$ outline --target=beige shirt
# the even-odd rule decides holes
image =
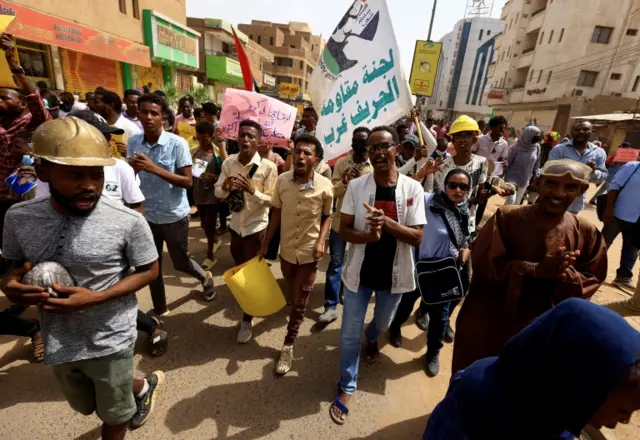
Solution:
[[[334,195],[337,201],[337,205],[332,222],[332,229],[337,233],[339,233],[341,214],[340,215],[344,195],[348,187],[343,182],[343,178],[345,171],[355,165],[356,165],[352,155],[340,158],[337,162],[334,167],[333,177],[332,181],[333,185]],[[369,159],[365,163],[359,164],[359,168],[362,175],[368,174],[374,171]]]
[[[281,209],[281,234],[280,257],[289,263],[298,264],[304,264],[314,262],[313,251],[320,232],[322,216],[330,216],[332,212],[333,186],[330,180],[315,172],[311,181],[305,185],[300,185],[294,181],[293,170],[282,174],[278,177],[271,204],[275,208]]]
[[[332,173],[331,168],[327,162],[323,160],[320,160],[314,167],[314,171],[319,174],[331,180],[332,176]]]
[[[224,191],[222,187],[227,177],[241,174],[248,175],[253,165],[259,165],[251,180],[255,189],[254,195],[244,192],[245,198],[245,204],[241,211],[232,213],[230,227],[234,231],[243,237],[262,231],[268,226],[268,216],[271,200],[278,175],[277,166],[269,160],[262,160],[257,152],[245,167],[240,163],[237,154],[231,156],[223,162],[221,173],[215,185],[215,195],[222,199],[226,198],[230,192]]]

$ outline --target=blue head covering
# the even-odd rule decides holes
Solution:
[[[640,334],[615,312],[581,299],[572,298],[564,301],[538,318],[528,327],[509,341],[498,358],[482,359],[465,370],[460,381],[462,419],[471,438],[484,438],[498,440],[517,438],[522,439],[557,439],[565,430],[577,436],[597,410],[617,387],[625,373],[640,357]]]

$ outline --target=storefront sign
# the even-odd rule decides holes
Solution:
[[[42,13],[15,3],[7,1],[0,1],[0,14],[16,16],[15,20],[9,24],[6,31],[16,37],[44,44],[53,45],[79,52],[89,54],[103,58],[149,67],[151,64],[149,48],[143,45],[63,19]]]
[[[274,86],[276,85],[276,81],[275,77],[272,76],[265,73],[264,75],[263,73],[263,83],[266,85],[270,86]]]
[[[500,100],[504,99],[504,97],[505,93],[503,89],[491,89],[488,93],[487,97],[489,98],[487,99],[495,99]]]
[[[299,85],[291,83],[280,83],[280,89],[279,94],[281,98],[294,98],[298,96],[300,92],[300,88]]]
[[[541,89],[537,88],[539,89],[531,89],[526,92],[529,96],[536,94],[543,94],[546,92],[546,88]]]
[[[244,83],[243,80],[242,71],[239,62],[228,57],[215,55],[206,55],[206,74],[207,78],[233,85],[240,85]]]
[[[419,96],[424,96],[428,97],[432,96],[436,78],[440,56],[442,48],[442,43],[418,40],[416,43],[411,73],[409,82],[412,94]]]
[[[155,11],[145,9],[143,12],[144,34],[146,44],[150,47],[152,60],[156,62],[188,70],[197,70],[199,67],[199,33]]]

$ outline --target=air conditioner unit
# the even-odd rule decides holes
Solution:
[[[573,89],[571,96],[582,96],[584,92],[582,89]]]
[[[612,92],[612,96],[617,97],[622,97],[622,93],[616,92]]]

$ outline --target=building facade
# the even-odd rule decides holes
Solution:
[[[215,101],[221,103],[226,87],[244,87],[242,72],[239,64],[231,25],[224,20],[213,18],[194,18],[188,17],[187,25],[202,34],[200,48],[200,66],[198,77],[200,82],[209,86],[211,95]],[[261,90],[275,85],[275,79],[264,72],[264,65],[273,63],[274,55],[268,50],[251,40],[243,32],[236,30],[238,38],[242,44],[250,62],[253,75]]]
[[[496,112],[506,116],[514,128],[520,129],[531,121],[544,130],[552,129],[565,133],[573,116],[607,113],[634,109],[636,100],[640,97],[640,67],[638,63],[640,52],[640,0],[618,0],[614,6],[607,0],[510,0],[503,8],[501,18],[505,24],[504,32],[496,40],[496,58],[490,69],[489,86],[484,99]]]
[[[16,16],[6,30],[16,38],[18,58],[33,81],[45,81],[50,88],[70,91],[77,94],[83,94],[100,86],[121,93],[126,89],[151,84],[154,89],[198,68],[197,34],[185,26],[186,17],[185,0],[124,0],[110,1],[23,0],[19,2],[1,1],[0,14]],[[0,86],[15,86],[4,57],[0,57]]]
[[[273,63],[265,63],[265,73],[275,78],[276,87],[284,83],[287,90],[295,89],[299,91],[299,98],[310,101],[307,93],[308,83],[312,72],[324,48],[325,42],[322,36],[312,34],[312,30],[308,24],[296,22],[284,24],[254,20],[249,24],[239,24],[239,29],[253,41],[269,50],[274,56]],[[288,86],[291,84],[298,88]]]
[[[488,69],[494,58],[495,37],[503,30],[503,23],[498,19],[478,17],[464,19],[457,22],[452,32],[445,35],[440,41],[443,46],[433,96],[427,99],[426,110],[437,111],[437,114],[451,120],[462,114],[466,114],[475,118],[485,119],[492,111],[482,99],[487,86]]]

